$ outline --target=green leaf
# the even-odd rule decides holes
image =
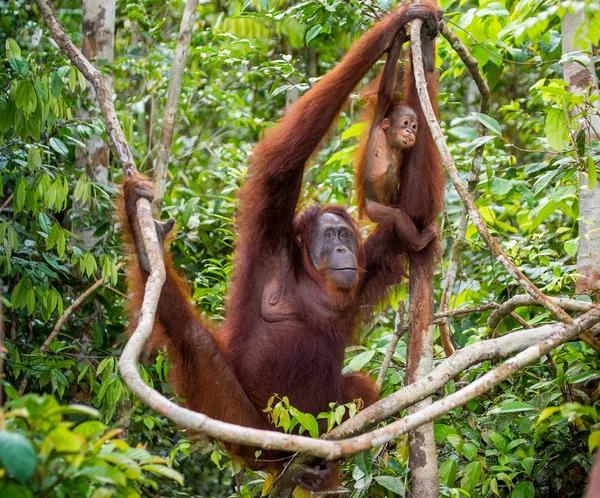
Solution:
[[[375,350],[371,350],[360,353],[353,358],[352,359],[347,366],[347,369],[353,371],[358,371],[362,369],[373,357],[375,353]]]
[[[487,434],[492,443],[496,449],[498,449],[501,453],[505,453],[507,444],[506,441],[502,435],[498,433],[493,431],[489,431]]]
[[[502,178],[493,177],[490,183],[490,190],[493,195],[497,197],[501,197],[507,194],[512,190],[513,186],[513,182]]]
[[[477,454],[477,447],[472,443],[468,442],[463,445],[462,449],[462,453],[464,457],[468,459],[466,460],[472,461],[476,458]]]
[[[468,155],[472,153],[473,151],[479,147],[483,146],[488,142],[495,139],[497,137],[493,136],[481,136],[483,137],[478,137],[473,140],[466,148],[465,150],[465,154]]]
[[[488,129],[497,135],[502,135],[499,123],[493,118],[485,114],[474,112],[472,113],[478,121]]]
[[[151,464],[142,466],[142,470],[143,470],[158,474],[171,479],[175,481],[179,484],[183,486],[184,482],[184,478],[180,473],[173,469],[164,465]]]
[[[58,427],[49,433],[44,444],[50,444],[57,452],[76,453],[82,448],[83,443],[83,439],[79,436],[75,434],[65,427]]]
[[[488,412],[489,414],[500,413],[515,413],[527,411],[534,411],[537,409],[530,404],[522,402],[506,402]]]
[[[50,91],[51,95],[55,98],[57,98],[61,95],[63,83],[61,78],[57,72],[53,72],[51,77],[50,84]]]
[[[97,482],[126,487],[127,481],[124,473],[115,468],[107,466],[94,466],[84,468],[75,474],[77,476],[83,476]]]
[[[521,464],[529,476],[530,475],[531,475],[534,465],[535,462],[533,457],[525,457],[521,462]]]
[[[73,93],[74,91],[75,93],[77,82],[77,71],[76,69],[73,65],[69,70],[69,74],[68,81],[69,87]]]
[[[515,487],[510,495],[510,498],[534,498],[535,493],[533,484],[528,481],[523,481],[519,483]]]
[[[446,485],[447,487],[452,488],[454,487],[454,482],[456,481],[457,473],[457,464],[455,460],[448,460],[441,465],[439,469],[439,476],[440,482]]]
[[[11,38],[8,38],[5,43],[6,50],[7,56],[11,54],[14,58],[14,59],[18,60],[22,59],[21,50],[19,46],[15,40]]]
[[[36,464],[36,457],[34,448],[31,442],[21,434],[14,433],[3,430],[0,434],[0,461],[7,473],[22,483],[30,479],[33,474]]]
[[[445,441],[448,435],[453,434],[457,434],[457,430],[448,425],[439,423],[434,425],[434,435],[436,443],[441,443]]]
[[[367,122],[360,122],[352,125],[347,129],[343,132],[341,137],[343,140],[356,137],[361,135],[365,131],[367,127]]]
[[[564,246],[565,251],[569,256],[573,257],[577,254],[578,248],[578,240],[576,239],[570,239],[572,240],[565,241]]]
[[[460,482],[460,487],[466,491],[471,495],[473,495],[476,485],[479,483],[482,470],[482,465],[480,461],[476,461],[468,464],[464,470],[463,475]]]
[[[25,203],[26,197],[27,196],[26,191],[27,180],[22,176],[18,178],[14,192],[13,199],[13,207],[16,213],[20,212],[23,208]]]
[[[305,36],[306,43],[307,45],[316,37],[320,34],[323,28],[322,24],[318,24],[309,29]]]
[[[56,413],[67,414],[74,414],[85,415],[94,418],[100,418],[100,412],[94,408],[89,406],[77,404],[73,404],[69,405],[62,405],[48,413],[52,414]]]
[[[592,454],[596,447],[600,446],[600,430],[598,430],[591,433],[588,439],[588,447],[590,454]]]
[[[406,490],[403,482],[399,478],[391,476],[375,476],[375,481],[382,486],[393,493],[396,496],[400,496],[404,497],[406,494]]]
[[[563,109],[551,108],[548,112],[545,123],[545,129],[546,137],[551,148],[557,151],[562,151],[567,143],[568,137],[568,128]]]
[[[49,145],[58,153],[64,156],[68,155],[68,149],[64,143],[59,139],[55,137],[51,137],[49,141]]]
[[[35,170],[41,167],[42,163],[41,150],[37,147],[30,147],[28,151],[28,169]]]
[[[587,166],[588,176],[588,188],[593,190],[595,186],[597,181],[597,170],[594,162],[592,158],[593,157],[588,156]]]

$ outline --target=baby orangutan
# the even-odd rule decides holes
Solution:
[[[365,187],[365,194],[368,199],[388,206],[392,201],[392,193],[398,189],[399,169],[402,159],[403,151],[411,148],[415,144],[418,130],[417,118],[413,110],[403,105],[398,105],[391,108],[387,115],[381,122],[379,126],[374,126],[371,132],[373,151],[367,166],[369,175]]]
[[[356,177],[357,193],[360,215],[366,214],[371,221],[378,223],[384,222],[393,224],[399,237],[406,245],[408,250],[417,252],[427,247],[436,236],[437,232],[431,216],[409,216],[407,208],[418,213],[433,211],[437,214],[437,209],[433,206],[427,206],[426,196],[412,200],[418,192],[406,192],[412,189],[411,185],[419,185],[421,190],[429,175],[420,175],[418,170],[425,166],[420,158],[423,147],[418,147],[420,152],[415,152],[415,148],[425,137],[417,137],[419,126],[419,120],[412,107],[403,102],[394,103],[393,99],[396,80],[396,66],[402,46],[406,39],[406,34],[402,31],[397,36],[389,52],[387,61],[379,84],[374,114],[367,141],[362,151]],[[405,77],[412,83],[410,68],[405,71]],[[414,205],[414,201],[425,204],[420,206]],[[434,197],[439,197],[436,186]],[[421,223],[427,219],[427,224]],[[432,44],[432,39],[427,40]]]

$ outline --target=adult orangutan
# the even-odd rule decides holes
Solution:
[[[189,293],[166,256],[167,276],[158,307],[154,341],[164,340],[169,348],[175,389],[184,396],[189,408],[223,421],[263,429],[273,429],[263,411],[273,393],[287,396],[294,407],[313,414],[327,411],[330,402],[346,403],[361,398],[365,406],[378,400],[378,392],[373,380],[359,372],[341,375],[347,339],[363,305],[372,304],[383,297],[388,286],[397,282],[402,269],[398,260],[398,236],[392,228],[376,229],[363,244],[358,228],[345,209],[337,206],[311,207],[295,215],[305,164],[320,142],[351,92],[377,60],[386,52],[405,24],[416,18],[423,18],[432,31],[437,30],[439,10],[427,4],[410,4],[402,7],[389,15],[355,43],[341,63],[287,111],[280,123],[255,148],[245,183],[240,192],[240,205],[236,220],[238,234],[233,277],[228,298],[225,321],[218,329],[200,318],[190,302]],[[152,186],[140,174],[126,178],[124,186],[125,224],[129,228],[139,263],[130,268],[133,294],[131,317],[133,327],[137,320],[149,267],[136,216],[135,204],[140,197],[152,199]],[[321,486],[330,469],[309,472],[301,484],[314,489]],[[253,448],[229,448],[243,457],[252,468],[270,466],[255,460]],[[163,239],[173,225],[171,220],[164,224],[157,222],[157,234]],[[282,456],[264,451],[260,458],[265,461]]]
[[[406,34],[401,32],[392,45],[379,83],[376,100],[369,99],[365,118],[371,125],[358,153],[359,159],[356,176],[357,197],[360,217],[365,213],[372,222],[392,224],[403,242],[405,252],[418,252],[427,247],[436,236],[435,220],[442,206],[444,181],[440,155],[424,117],[418,97],[410,60],[403,71],[404,100],[395,99],[397,63]],[[422,29],[423,63],[427,74],[428,91],[437,113],[436,99],[437,83],[434,73],[434,38],[438,32],[424,25]]]

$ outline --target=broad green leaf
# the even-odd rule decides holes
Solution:
[[[513,187],[513,183],[509,180],[501,178],[493,177],[490,183],[490,190],[493,195],[497,197],[501,197],[507,194],[511,191]]]
[[[15,40],[11,38],[8,38],[5,43],[6,51],[7,55],[11,55],[17,60],[21,59],[22,56],[20,47],[19,46]]]
[[[100,418],[100,412],[93,407],[79,404],[73,404],[69,405],[62,405],[58,408],[50,412],[51,414],[55,413],[70,414],[75,414],[84,415],[95,418]]]
[[[528,481],[522,481],[516,485],[511,494],[509,498],[534,498],[535,493],[533,484]]]
[[[59,139],[55,137],[51,137],[49,141],[49,145],[58,153],[64,156],[68,155],[68,149],[64,143]]]
[[[309,29],[305,36],[306,43],[307,45],[316,37],[320,34],[323,28],[322,24],[318,24]]]
[[[563,109],[551,108],[548,112],[545,123],[545,129],[546,137],[551,148],[557,151],[562,151],[567,143],[568,137],[568,128]]]
[[[577,254],[578,248],[578,240],[576,239],[570,239],[572,240],[565,241],[564,246],[565,251],[568,255],[573,257]]]
[[[463,445],[462,449],[462,453],[465,458],[470,461],[472,461],[476,458],[477,454],[477,448],[475,444],[468,442]]]
[[[29,479],[33,474],[36,464],[36,457],[34,448],[31,442],[21,434],[9,432],[5,430],[0,432],[0,461],[8,474],[23,483]]]
[[[540,414],[537,421],[536,425],[540,424],[542,422],[547,419],[554,414],[558,412],[560,412],[560,407],[548,407],[543,410]]]
[[[530,404],[522,402],[506,402],[488,412],[489,414],[500,413],[515,413],[527,411],[534,411],[537,409]]]
[[[521,464],[529,476],[530,475],[531,475],[534,465],[535,462],[533,457],[525,457],[521,462]]]
[[[175,481],[179,484],[183,486],[184,482],[184,478],[180,473],[173,469],[164,465],[158,465],[152,464],[142,466],[142,470],[155,473],[171,479]]]
[[[448,435],[453,434],[457,434],[457,430],[450,426],[445,424],[434,424],[434,434],[436,443],[441,443],[445,441]]]
[[[388,490],[392,492],[395,496],[399,496],[404,497],[406,494],[406,490],[403,482],[399,478],[391,476],[378,476],[374,478],[376,482]]]
[[[481,136],[483,137],[478,137],[471,142],[466,148],[465,150],[465,154],[468,155],[472,153],[473,151],[479,147],[483,146],[487,143],[495,139],[497,137],[493,136]]]
[[[497,135],[501,135],[501,131],[499,123],[493,118],[485,114],[475,112],[471,114],[473,114],[479,122],[483,125],[488,129]]]
[[[455,460],[448,460],[441,465],[439,469],[439,476],[440,482],[444,484],[450,488],[454,487],[457,475],[457,464]]]
[[[353,138],[360,135],[364,132],[367,127],[367,123],[363,122],[359,122],[352,125],[342,133],[342,139],[346,139]]]
[[[597,171],[596,166],[592,158],[593,157],[588,157],[588,163],[587,167],[588,175],[588,188],[593,190],[595,186],[597,181]]]
[[[347,367],[348,370],[357,371],[362,369],[373,357],[375,353],[375,350],[371,350],[360,353],[354,357],[352,359],[349,363]]]
[[[58,427],[51,431],[44,442],[44,446],[48,445],[52,448],[59,452],[72,453],[76,453],[82,448],[83,442],[82,438],[65,427]]]
[[[476,485],[480,482],[480,478],[482,470],[482,465],[480,461],[476,461],[468,464],[464,470],[460,483],[460,487],[466,491],[471,495],[473,495]]]
[[[591,433],[588,439],[588,448],[591,455],[597,447],[600,446],[600,430],[598,430]]]
[[[28,151],[28,169],[35,170],[41,167],[42,163],[41,152],[38,147],[30,147]]]

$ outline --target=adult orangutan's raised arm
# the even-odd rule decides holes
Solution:
[[[253,153],[249,170],[249,176],[240,193],[240,206],[237,217],[239,244],[253,247],[252,253],[256,255],[265,250],[274,250],[284,238],[288,236],[299,195],[305,163],[315,150],[354,88],[378,59],[387,51],[403,26],[415,18],[425,19],[428,24],[437,25],[440,12],[438,8],[428,4],[417,3],[403,6],[378,23],[355,43],[337,67],[321,79],[313,88],[288,110],[278,125],[267,133],[267,137],[259,143]]]

